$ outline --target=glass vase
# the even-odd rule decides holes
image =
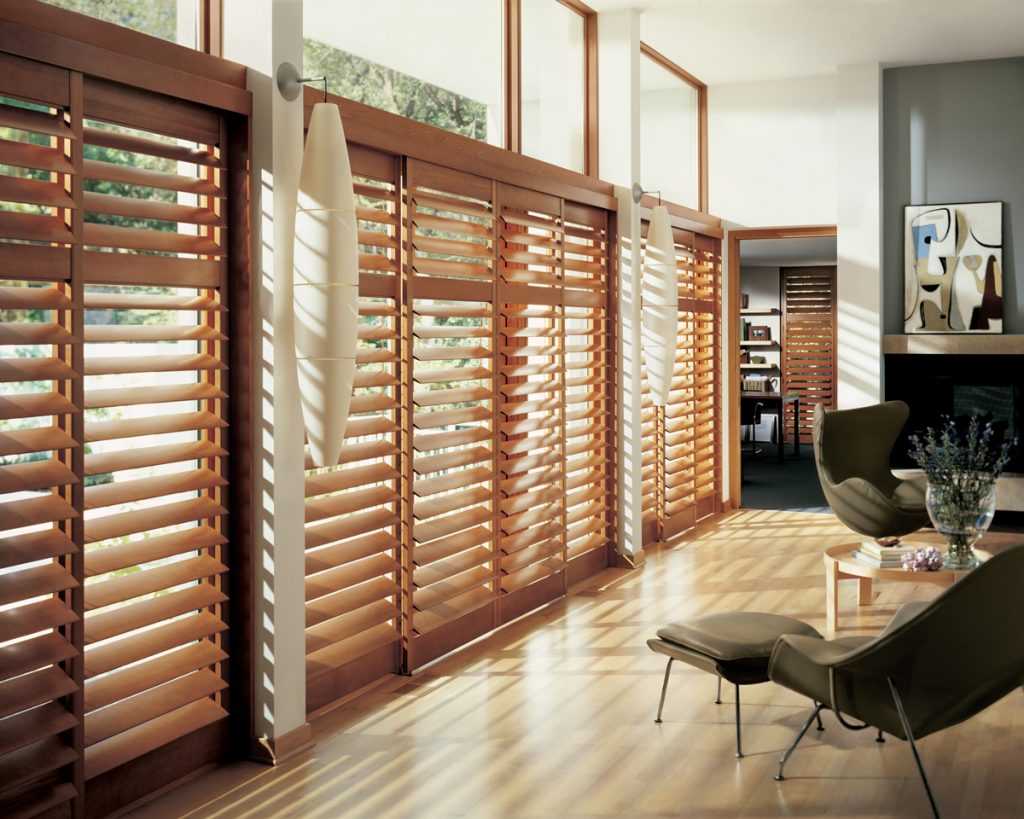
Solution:
[[[936,485],[929,483],[926,493],[926,509],[935,528],[946,539],[948,546],[943,568],[955,570],[970,570],[977,566],[979,561],[973,550],[974,545],[988,529],[994,517],[996,501],[995,483],[978,485],[969,481],[945,485]]]

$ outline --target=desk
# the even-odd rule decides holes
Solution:
[[[800,457],[800,436],[799,432],[800,412],[800,397],[796,395],[784,395],[777,392],[764,392],[742,391],[741,396],[741,401],[761,402],[772,411],[778,412],[779,424],[778,458],[779,462],[784,462],[784,451],[782,429],[784,421],[784,406],[791,403],[795,405],[794,409],[793,450],[795,456]]]

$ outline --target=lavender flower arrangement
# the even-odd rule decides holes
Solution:
[[[923,547],[903,555],[901,562],[904,569],[910,571],[916,572],[923,571],[937,571],[943,567],[943,555],[936,547]]]
[[[996,441],[996,432],[992,422],[972,415],[965,425],[945,415],[938,429],[928,427],[922,435],[910,435],[910,456],[927,475],[926,507],[934,526],[947,540],[949,547],[944,565],[948,569],[967,570],[978,564],[972,547],[991,524],[995,509],[995,483],[1009,461],[1016,439],[1001,434]]]

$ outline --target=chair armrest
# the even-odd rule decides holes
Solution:
[[[859,653],[863,647],[874,640],[869,637],[849,637],[830,641],[801,635],[784,635],[775,643],[769,664],[768,677],[776,683],[820,702],[830,703],[829,680],[829,669],[845,661]]]

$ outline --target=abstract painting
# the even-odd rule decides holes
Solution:
[[[952,333],[957,332],[1002,333],[1003,301],[1002,260],[1002,202],[909,206],[905,207],[905,333]]]

